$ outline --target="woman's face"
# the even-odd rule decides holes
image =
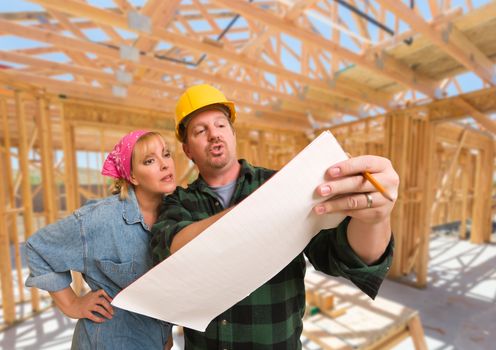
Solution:
[[[132,168],[131,182],[137,190],[153,194],[165,194],[173,192],[176,188],[175,169],[174,163],[169,149],[161,137],[154,135],[136,144],[133,151]]]

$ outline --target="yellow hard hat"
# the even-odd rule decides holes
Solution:
[[[206,84],[202,84],[200,85],[196,85],[189,88],[181,95],[176,105],[176,122],[175,127],[176,137],[179,141],[183,142],[182,132],[180,132],[180,127],[185,118],[187,118],[192,113],[204,107],[212,105],[220,104],[225,106],[229,109],[231,122],[235,122],[236,114],[234,103],[227,100],[224,94],[213,86]]]

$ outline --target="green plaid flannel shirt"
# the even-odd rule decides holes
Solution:
[[[243,350],[248,349],[301,349],[300,337],[302,330],[302,319],[305,307],[305,293],[304,278],[306,265],[304,254],[314,266],[318,270],[333,276],[341,276],[349,279],[370,297],[375,297],[392,261],[392,240],[381,260],[375,266],[367,266],[352,251],[347,241],[345,232],[350,218],[346,218],[337,228],[325,230],[316,235],[305,249],[304,253],[300,254],[273,278],[253,292],[247,297],[215,318],[208,326],[205,332],[200,332],[189,329],[184,330],[186,350],[215,349]],[[170,246],[174,235],[189,224],[206,218],[223,210],[221,203],[200,177],[185,189],[178,187],[174,193],[166,198],[158,220],[152,230],[152,252],[155,265],[170,255]],[[231,203],[235,205],[244,199],[273,175],[275,171],[253,166],[240,159],[241,169]]]

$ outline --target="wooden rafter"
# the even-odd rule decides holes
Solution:
[[[468,69],[472,71],[491,85],[496,85],[496,73],[494,69],[494,65],[488,57],[483,53],[459,31],[453,23],[448,23],[443,30],[433,28],[417,14],[400,1],[392,0],[376,0],[381,4],[411,26],[414,30],[424,35],[428,38],[436,45],[462,64]]]
[[[486,115],[478,110],[462,97],[455,99],[455,103],[461,108],[466,111],[469,115],[486,129],[493,134],[496,135],[496,122],[492,120]]]
[[[495,52],[486,35],[478,35],[474,41],[474,32],[495,30],[492,20],[496,14],[496,6],[492,3],[477,8],[467,0],[466,6],[474,11],[466,14],[461,7],[453,8],[450,1],[429,1],[432,20],[426,21],[417,7],[408,15],[429,31],[423,32],[407,21],[402,11],[394,11],[394,23],[387,23],[397,32],[401,19],[410,24],[410,28],[381,41],[381,34],[369,36],[370,24],[352,12],[346,18],[337,0],[297,0],[251,1],[241,0],[179,1],[146,0],[142,6],[134,6],[130,0],[113,0],[115,7],[100,8],[85,0],[27,0],[44,6],[46,10],[15,13],[0,13],[0,35],[12,35],[41,42],[49,46],[6,51],[1,69],[32,76],[58,83],[59,76],[70,75],[75,84],[74,93],[81,93],[84,87],[110,94],[110,100],[119,100],[112,95],[113,86],[125,87],[130,97],[143,100],[164,97],[174,100],[185,86],[202,82],[215,83],[246,107],[247,113],[270,114],[277,120],[290,120],[293,125],[309,126],[304,115],[310,112],[318,123],[339,122],[344,115],[358,117],[383,113],[395,108],[416,105],[447,94],[446,89],[454,87],[459,95],[463,90],[456,77],[468,68],[490,84]],[[360,0],[346,1],[384,24],[390,0],[371,2]],[[478,126],[492,131],[493,121],[485,115],[487,109],[476,109],[473,101],[469,101],[475,109],[460,105],[466,115],[473,115]],[[151,20],[150,33],[129,27],[128,17],[137,13]],[[122,59],[119,51],[121,45],[137,48],[138,62]],[[442,33],[447,44],[458,49],[452,52],[436,43],[432,35]],[[64,55],[70,60],[63,64],[58,58],[39,59],[43,54]],[[86,30],[94,29],[106,34],[107,39],[96,38]],[[471,56],[472,65],[460,58],[460,47]],[[132,81],[125,83],[116,76],[117,71],[127,73]],[[122,38],[119,29],[135,33],[131,39]],[[356,50],[351,51],[345,43],[354,40]],[[412,36],[414,40],[412,45],[404,45],[402,41]],[[445,70],[437,63],[447,61]],[[427,56],[434,43],[437,47]],[[290,62],[299,62],[294,67]]]
[[[428,78],[421,75],[413,71],[407,66],[383,53],[381,59],[384,60],[384,64],[378,65],[368,61],[363,57],[343,47],[320,36],[297,27],[292,22],[281,19],[251,4],[238,0],[212,0],[216,3],[233,10],[251,19],[261,21],[265,24],[288,34],[304,42],[330,51],[334,54],[342,58],[359,65],[377,74],[381,75],[406,86],[420,91],[429,96],[435,96],[436,83]]]
[[[281,93],[272,90],[261,88],[257,85],[239,81],[199,71],[192,70],[182,66],[162,61],[149,57],[142,57],[139,63],[134,63],[135,66],[162,74],[180,74],[198,79],[203,79],[207,81],[215,81],[229,88],[238,88],[247,91],[268,94],[283,100],[288,100],[300,105],[304,102],[297,97]],[[53,44],[64,49],[93,53],[100,57],[119,62],[120,59],[118,50],[93,43],[50,33],[46,31],[38,29],[30,28],[0,20],[0,31],[8,32],[15,35],[23,35],[32,39]],[[45,66],[51,69],[63,67],[63,65],[54,63],[50,65]],[[348,113],[356,113],[351,106],[345,111]],[[166,88],[165,84],[154,83],[157,87],[162,86]],[[8,53],[4,53],[4,57],[7,57]],[[99,77],[103,77],[107,75],[99,75]],[[13,58],[18,56],[10,55]],[[93,72],[91,69],[87,72]],[[93,78],[99,78],[94,75]],[[309,101],[314,101],[310,98]]]
[[[320,0],[297,0],[299,1],[294,1],[292,7],[288,9],[288,10],[284,16],[287,20],[292,21],[296,20],[301,15],[304,10],[311,7]]]
[[[214,46],[196,39],[178,35],[160,28],[153,26],[150,34],[141,32],[128,26],[127,20],[124,16],[108,11],[95,8],[89,5],[71,0],[31,0],[48,8],[54,8],[71,14],[77,16],[81,16],[89,18],[96,22],[107,23],[114,26],[128,30],[134,31],[142,35],[159,40],[163,40],[173,45],[180,47],[185,47],[193,51],[201,54],[205,53],[221,59],[226,59],[243,66],[251,66],[276,75],[281,78],[298,81],[302,83],[318,87],[340,96],[358,101],[376,104],[383,106],[388,106],[389,99],[386,95],[364,87],[365,91],[359,92],[348,88],[337,82],[331,85],[310,78],[278,66],[268,64],[260,60],[256,60],[240,55],[235,52]],[[418,79],[416,85],[422,85],[422,79]]]
[[[169,114],[172,119],[173,113],[171,106],[176,102],[162,98],[145,98],[131,95],[124,99],[113,97],[110,91],[104,88],[90,89],[85,85],[74,82],[57,81],[35,75],[25,73],[5,72],[0,71],[0,82],[23,88],[28,90],[35,86],[42,88],[47,92],[64,98],[68,95],[79,98],[116,104],[131,107],[140,107],[148,109],[152,108],[158,111],[163,111]],[[284,114],[270,108],[262,108],[260,112],[245,113],[243,120],[238,121],[242,124],[274,127],[283,123],[288,130],[300,130],[307,127],[308,122],[302,119],[298,121],[294,121],[286,114]],[[241,106],[255,107],[257,105],[248,103],[246,104],[240,101],[236,101]]]

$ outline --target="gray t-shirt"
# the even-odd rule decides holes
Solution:
[[[235,189],[236,181],[234,181],[226,185],[215,187],[209,186],[209,187],[216,195],[220,201],[224,209],[228,207],[232,197]]]

